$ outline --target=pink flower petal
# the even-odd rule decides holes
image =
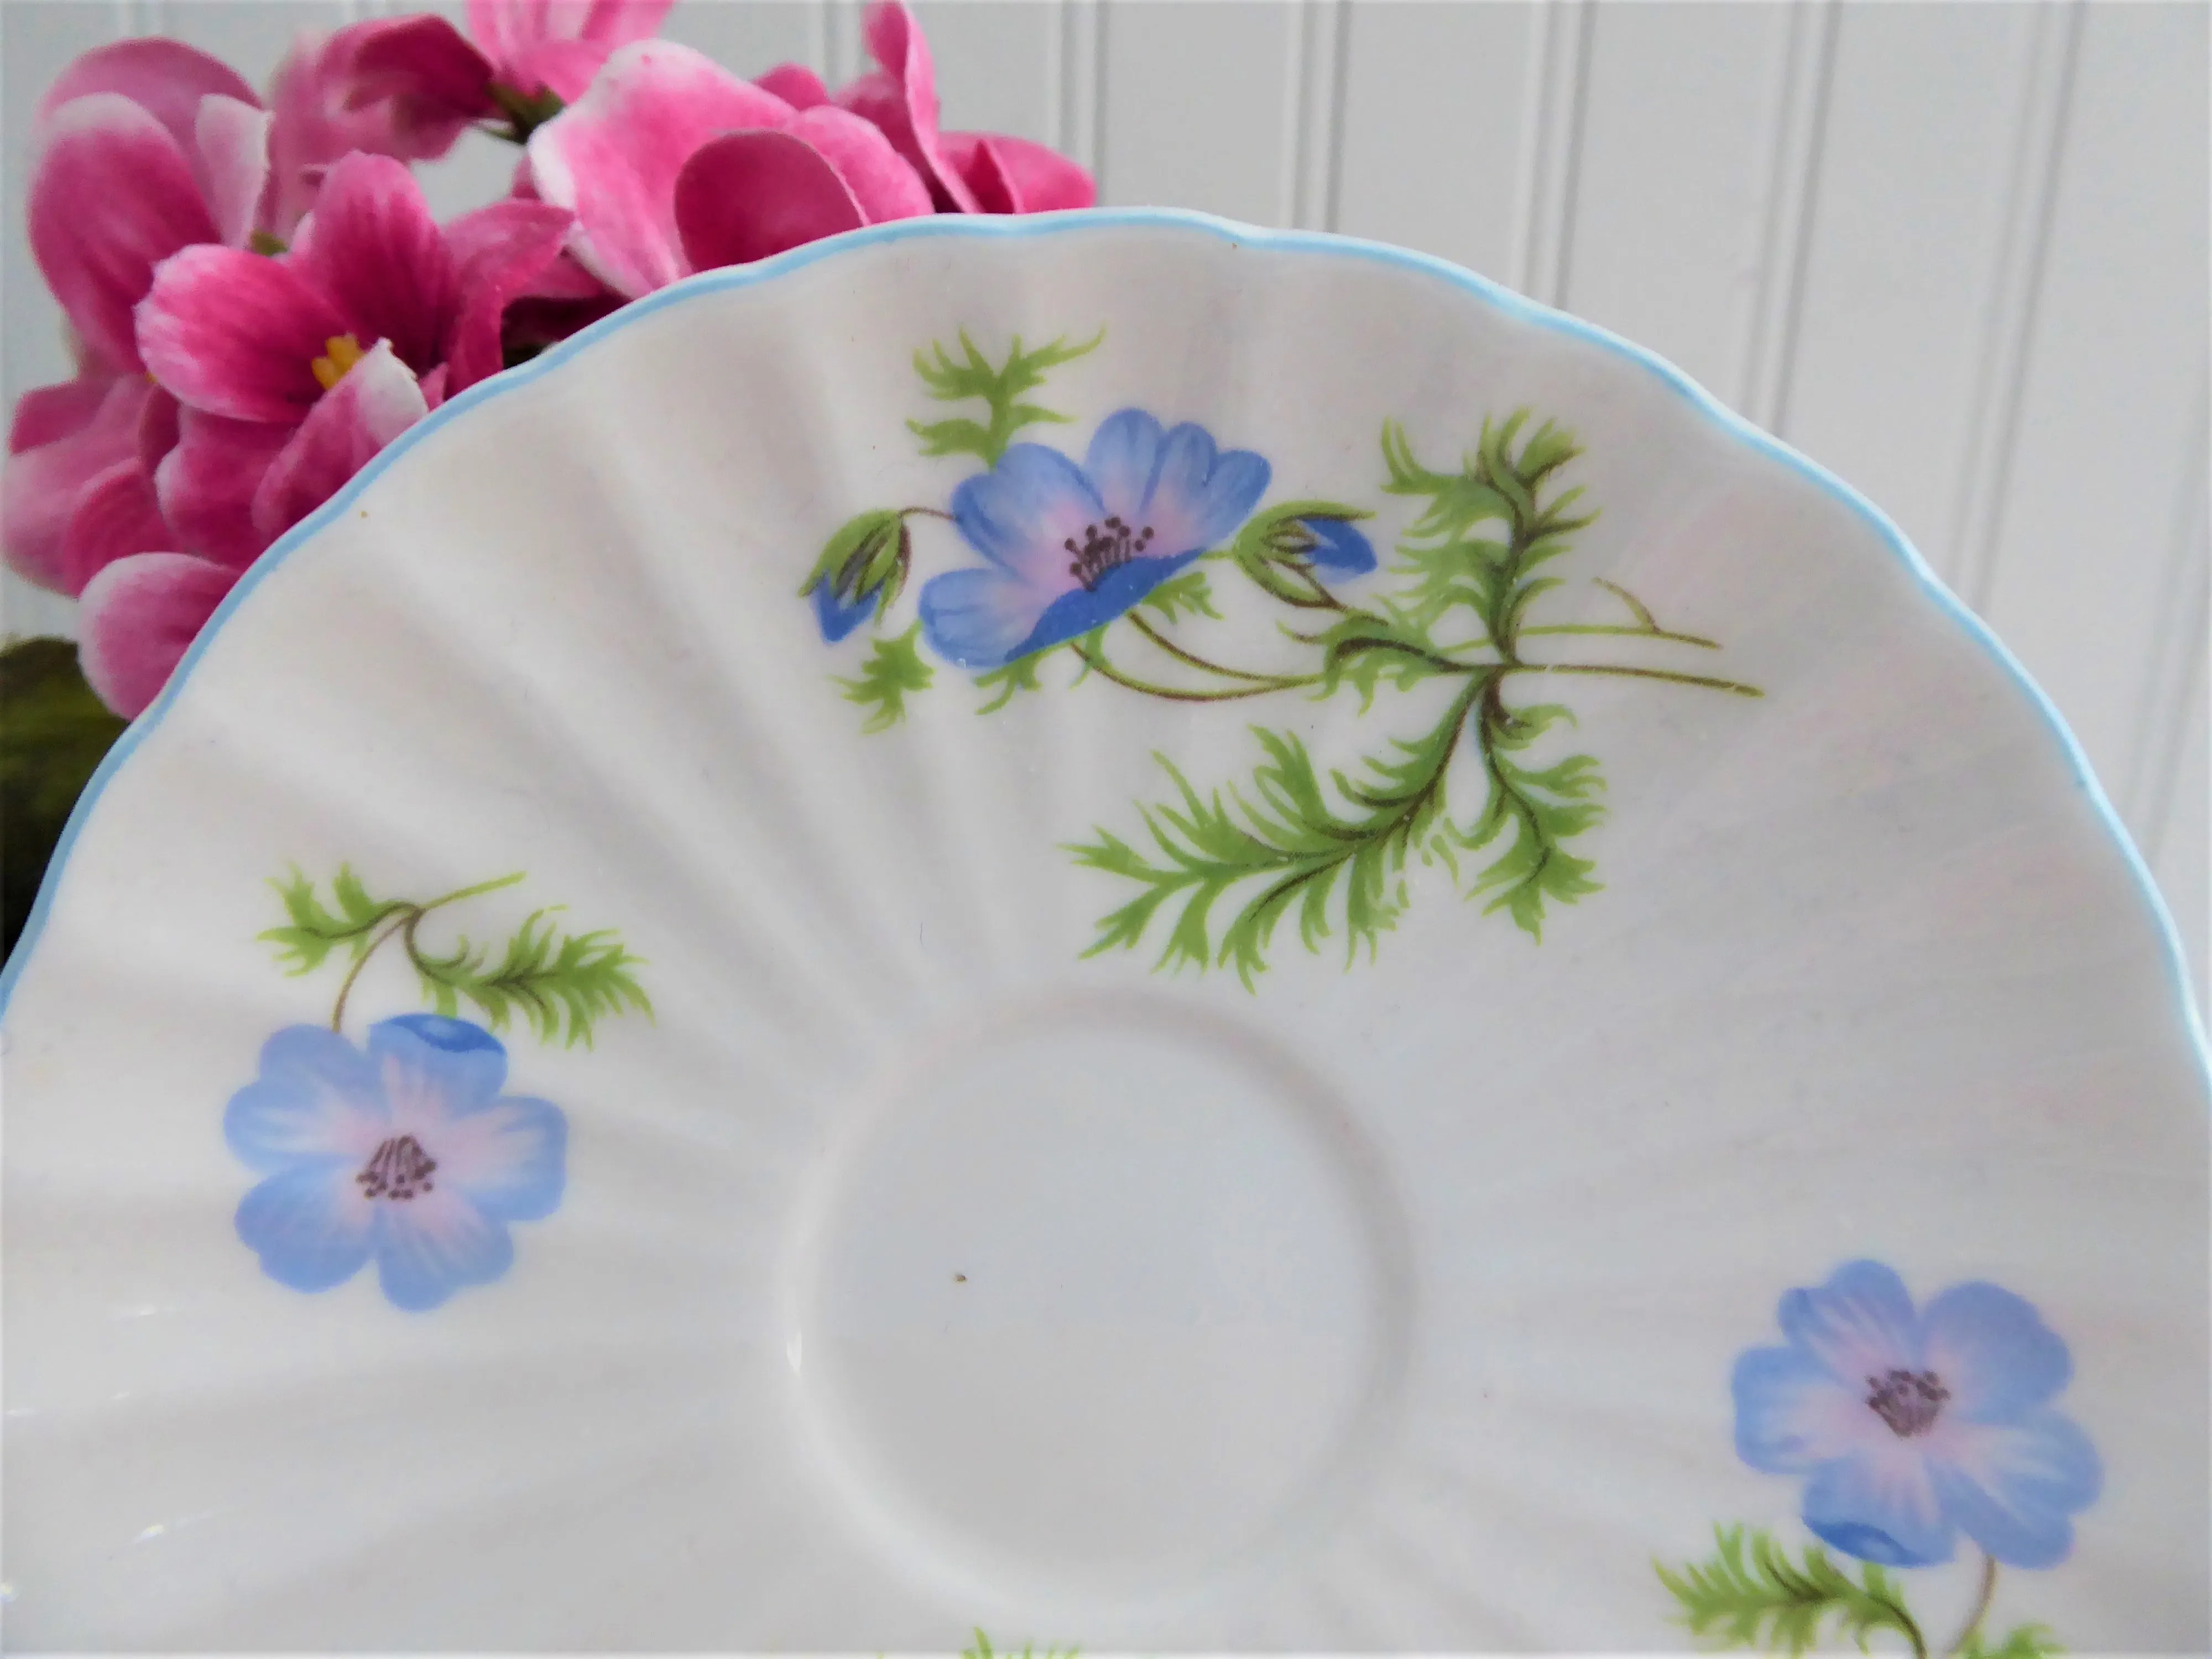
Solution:
[[[216,95],[258,106],[252,88],[222,61],[178,41],[159,38],[130,39],[84,53],[65,68],[40,99],[32,118],[33,137],[43,141],[53,115],[75,99],[103,93],[118,94],[145,109],[175,138],[180,148],[189,149],[194,142],[198,109],[204,96]]]
[[[63,592],[79,592],[100,571],[123,556],[161,550],[173,544],[173,538],[160,512],[150,477],[136,454],[96,476],[81,490],[65,530],[63,545]]]
[[[1048,147],[1007,135],[953,133],[943,135],[942,148],[976,196],[980,210],[988,213],[1020,214],[1091,207],[1096,204],[1096,183],[1087,170]]]
[[[589,0],[577,38],[606,47],[610,52],[658,33],[675,0]],[[471,0],[471,5],[498,3],[498,0]]]
[[[242,570],[271,540],[252,524],[252,504],[261,481],[296,428],[286,425],[236,421],[185,409],[179,418],[178,441],[154,472],[157,500],[178,543],[185,550]]]
[[[155,118],[119,94],[100,93],[72,100],[55,112],[31,185],[27,210],[30,244],[46,280],[80,336],[103,362],[118,370],[139,368],[143,364],[133,333],[132,308],[146,295],[155,266],[184,246],[216,240],[217,228],[204,204],[185,150]]]
[[[384,342],[378,343],[326,394],[269,466],[256,491],[251,509],[255,530],[272,540],[325,502],[390,441],[428,411],[419,380]]]
[[[375,96],[378,82],[364,92],[356,59],[362,48],[393,25],[381,20],[349,26],[329,34],[303,34],[279,65],[271,84],[270,186],[263,227],[283,239],[312,208],[330,165],[353,150],[410,161],[443,156],[474,117],[402,95]]]
[[[863,211],[866,222],[874,223],[931,213],[933,205],[927,185],[877,127],[849,112],[830,105],[802,111],[787,130],[805,141],[828,160]]]
[[[10,436],[11,453],[0,480],[0,542],[9,567],[29,582],[72,594],[83,584],[71,568],[70,526],[88,490],[117,467],[136,468],[139,462],[138,429],[143,407],[152,388],[136,376],[76,382],[38,390],[24,398]]]
[[[465,123],[495,112],[489,88],[494,67],[486,55],[447,19],[427,13],[363,23],[347,34],[349,82],[341,96],[345,106],[356,110],[383,100],[396,100],[402,107],[394,113],[399,122],[418,128],[444,123]]]
[[[565,251],[535,276],[524,291],[525,298],[563,301],[608,301],[619,304],[621,299]]]
[[[975,197],[980,213],[1005,215],[1015,213],[1015,191],[988,135],[948,133],[940,136],[940,149],[948,163],[965,182]]]
[[[9,453],[19,453],[69,437],[92,421],[116,384],[115,376],[87,377],[32,390],[17,401],[8,440]]]
[[[193,155],[195,177],[222,242],[233,246],[243,246],[257,225],[258,211],[270,178],[269,136],[273,118],[256,106],[216,94],[203,100],[197,117]]]
[[[345,333],[350,325],[319,290],[286,262],[226,248],[206,246],[186,249],[162,264],[137,313],[139,340],[147,366],[161,384],[187,405],[238,419],[296,423],[324,393],[311,368],[331,338]]]
[[[505,63],[551,34],[550,0],[467,0],[466,15],[469,33],[483,53],[495,62]],[[566,9],[574,12],[580,9],[570,0]]]
[[[826,157],[793,133],[757,131],[731,133],[702,145],[686,165],[676,185],[676,215],[688,260],[694,270],[704,270],[759,260],[811,240],[859,228],[866,222],[863,209]]]
[[[222,565],[174,552],[149,551],[117,561],[100,572],[84,591],[80,615],[80,664],[94,692],[116,713],[133,719],[154,702],[199,632],[235,581],[237,573]]]
[[[403,362],[420,374],[438,362],[459,310],[459,283],[452,255],[413,176],[405,167],[390,158],[356,153],[341,159],[329,171],[315,210],[313,235],[295,261],[302,277],[319,289],[346,319],[346,329],[363,345],[388,339]]]
[[[570,247],[580,264],[619,293],[634,299],[688,274],[673,210],[677,179],[690,158],[708,138],[732,130],[784,127],[794,113],[782,100],[732,75],[698,52],[670,42],[649,40],[625,46],[613,56],[582,98],[534,133],[528,143],[533,183],[543,199],[576,211],[577,228]]]
[[[673,0],[468,0],[469,29],[480,46],[498,64],[500,82],[526,94],[547,86],[567,103],[580,97],[596,70],[616,49],[656,33]],[[580,50],[545,55],[541,50],[550,45]]]
[[[138,461],[150,479],[161,462],[176,445],[179,437],[180,407],[174,397],[158,386],[149,384],[137,426]]]
[[[501,66],[500,82],[532,97],[549,90],[565,105],[582,97],[608,57],[609,48],[576,40],[550,40],[537,44]]]
[[[503,366],[501,326],[507,307],[521,294],[532,290],[559,258],[574,217],[567,210],[538,202],[508,200],[465,216],[446,227],[446,236],[458,270],[460,299],[443,353],[449,376],[444,389],[449,396],[501,370]]]
[[[754,79],[755,84],[779,97],[796,109],[803,111],[831,102],[830,92],[818,75],[811,68],[793,62],[778,65]]]
[[[865,29],[871,52],[881,69],[860,77],[836,94],[836,103],[876,125],[930,187],[938,208],[964,212],[980,211],[972,191],[941,154],[939,143],[939,102],[934,87],[933,64],[922,31],[902,0],[880,0],[867,14]]]

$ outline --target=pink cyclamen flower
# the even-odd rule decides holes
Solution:
[[[1091,207],[1096,201],[1095,182],[1083,167],[1043,145],[1008,135],[941,131],[933,61],[921,27],[902,0],[882,0],[868,12],[864,33],[878,70],[859,77],[835,94],[835,102],[876,125],[928,185],[939,210],[1011,214]],[[762,78],[763,83],[795,92],[813,76],[796,65],[786,65]]]
[[[162,494],[177,538],[209,556],[161,550],[142,551],[109,562],[85,586],[79,600],[80,660],[88,683],[111,709],[133,718],[154,701],[201,629],[252,558],[275,537],[328,500],[378,452],[428,411],[422,385],[383,340],[348,368],[297,427],[229,420],[185,409],[178,441],[158,469]]]
[[[466,33],[444,18],[427,14],[360,24],[345,32],[352,53],[348,102],[354,107],[388,104],[399,127],[420,135],[426,154],[442,154],[464,127],[504,113],[520,135],[581,95],[613,52],[656,33],[673,0],[468,0]]]
[[[632,44],[613,55],[582,98],[534,132],[528,143],[532,182],[543,199],[574,209],[577,224],[569,248],[578,263],[622,296],[635,298],[702,270],[759,258],[822,236],[932,210],[928,188],[881,131],[850,112],[824,104],[802,110],[687,47],[653,40]]]
[[[162,264],[137,312],[138,343],[147,368],[182,409],[153,477],[169,539],[110,562],[82,591],[82,660],[92,687],[117,712],[135,716],[152,701],[238,574],[274,539],[331,497],[381,449],[443,398],[501,368],[501,315],[507,301],[555,261],[571,221],[567,211],[537,201],[506,201],[438,227],[406,168],[389,158],[354,154],[331,168],[318,208],[292,252],[276,258],[216,246],[189,247]]]
[[[27,211],[33,254],[68,320],[80,356],[77,379],[28,393],[17,409],[0,497],[0,539],[10,567],[32,581],[74,595],[108,561],[166,544],[152,483],[152,469],[174,434],[174,406],[147,380],[132,319],[160,262],[194,243],[242,245],[261,227],[270,119],[245,83],[217,60],[173,41],[131,40],[82,55],[64,71],[33,114],[37,154]]]
[[[305,490],[288,483],[307,455],[373,454],[406,420],[501,368],[501,318],[507,301],[555,261],[572,220],[567,210],[539,201],[502,201],[440,228],[408,170],[388,158],[354,154],[332,167],[316,210],[293,252],[275,258],[214,247],[190,248],[163,264],[137,314],[139,343],[150,373],[185,408],[181,441],[156,476],[162,506],[172,524],[198,537],[197,550],[250,558],[351,471]],[[374,358],[374,396],[333,395]]]

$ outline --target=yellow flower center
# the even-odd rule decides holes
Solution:
[[[358,341],[349,334],[329,337],[325,341],[326,355],[313,360],[310,368],[325,391],[333,389],[345,375],[366,354]]]

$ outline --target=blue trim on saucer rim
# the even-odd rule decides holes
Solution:
[[[889,222],[805,246],[757,264],[707,272],[631,303],[528,362],[471,387],[401,434],[330,501],[283,536],[247,570],[204,626],[159,697],[116,742],[75,805],[10,960],[0,975],[0,1020],[42,936],[50,906],[82,829],[112,776],[183,693],[194,666],[232,614],[284,560],[344,512],[382,473],[416,445],[479,404],[532,381],[648,314],[707,293],[752,286],[863,246],[932,237],[1037,238],[1125,228],[1181,230],[1273,251],[1328,255],[1400,267],[1446,281],[1509,316],[1601,346],[1658,378],[1713,424],[1748,447],[1778,460],[1844,503],[1874,529],[1921,586],[1927,598],[2001,667],[2039,714],[2133,876],[2165,949],[2171,990],[2195,1049],[2201,1074],[2212,1080],[2212,1062],[2177,927],[2147,865],[2056,707],[2007,647],[1942,582],[1892,520],[1863,495],[1821,466],[1748,422],[1658,355],[1595,325],[1539,304],[1443,259],[1389,246],[1326,234],[1270,231],[1188,210],[1143,209],[1081,210],[1021,217],[934,216]]]

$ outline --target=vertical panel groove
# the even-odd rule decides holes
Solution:
[[[2121,804],[2123,814],[2148,859],[2159,856],[2181,766],[2181,746],[2189,729],[2191,689],[2200,682],[2212,611],[2212,541],[2208,541],[2207,446],[2212,443],[2212,392],[2201,372],[2185,459],[2183,485],[2177,499],[2154,634],[2133,732],[2133,750]]]
[[[1572,225],[1595,9],[1590,0],[1547,0],[1537,10],[1529,58],[1529,82],[1524,105],[1528,112],[1522,147],[1518,204],[1519,236],[1514,260],[1515,287],[1530,297],[1557,307],[1565,303],[1571,254]]]
[[[1994,583],[2021,400],[2068,131],[2086,0],[2067,0],[2065,6],[2035,6],[2035,32],[1996,266],[1991,275],[1985,327],[1966,434],[1966,462],[1954,514],[1947,578],[1976,611],[1985,611]]]
[[[1068,81],[1071,154],[1092,171],[1101,203],[1107,198],[1108,23],[1107,0],[1073,0],[1062,18],[1068,33],[1063,61]]]
[[[829,0],[811,0],[807,9],[807,48],[810,64],[827,80],[835,82],[835,67],[832,62],[832,46],[829,18]]]
[[[1340,212],[1351,45],[1350,27],[1352,0],[1335,0],[1333,6],[1327,116],[1328,140],[1320,228],[1334,232],[1339,228]]]
[[[1824,154],[1840,9],[1836,0],[1815,0],[1790,7],[1777,105],[1772,167],[1767,181],[1757,288],[1739,392],[1738,407],[1757,424],[1781,436],[1786,425]]]
[[[1310,54],[1309,39],[1313,25],[1313,0],[1290,0],[1284,69],[1285,82],[1281,100],[1283,130],[1279,149],[1277,225],[1304,228],[1301,213],[1308,163],[1306,153],[1309,125],[1307,59]]]
[[[1044,140],[1064,155],[1072,155],[1068,59],[1070,41],[1070,0],[1051,0],[1054,13],[1045,40],[1045,119],[1043,130]]]
[[[1333,228],[1335,179],[1341,148],[1342,60],[1347,0],[1293,0],[1285,58],[1285,121],[1279,222],[1299,229]]]
[[[866,54],[861,40],[861,14],[856,0],[817,0],[823,9],[824,54],[827,63],[826,78],[834,85],[848,81],[858,74]]]

